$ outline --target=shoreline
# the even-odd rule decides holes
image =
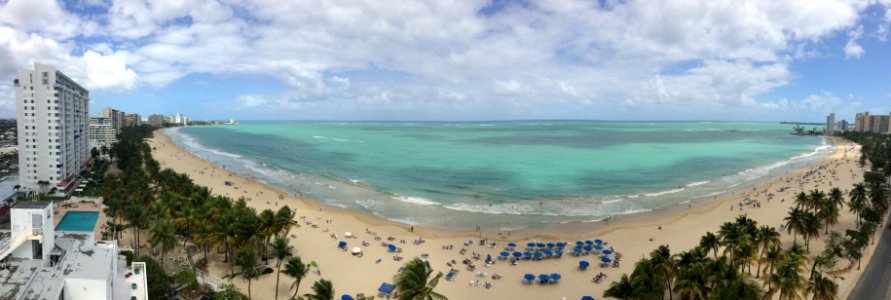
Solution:
[[[462,272],[455,281],[442,281],[438,288],[440,292],[455,299],[476,298],[504,298],[533,299],[554,298],[558,294],[572,299],[585,295],[600,297],[606,288],[623,273],[630,273],[636,260],[661,244],[669,244],[675,252],[688,250],[697,244],[700,236],[706,231],[716,232],[720,224],[744,213],[762,224],[778,227],[792,203],[792,197],[799,189],[808,190],[813,186],[826,189],[823,177],[842,171],[850,173],[835,180],[840,188],[847,189],[863,175],[853,160],[841,157],[850,143],[842,140],[831,140],[835,152],[804,168],[796,169],[757,185],[750,191],[729,192],[714,199],[706,199],[650,211],[611,217],[608,222],[572,222],[510,232],[461,230],[450,231],[418,225],[407,225],[370,214],[326,205],[309,199],[286,196],[280,199],[274,196],[284,193],[271,186],[236,175],[177,146],[168,136],[157,130],[150,142],[155,157],[163,168],[171,168],[178,172],[188,174],[196,183],[211,188],[215,194],[255,198],[247,203],[258,210],[288,205],[295,208],[303,226],[291,232],[294,250],[307,260],[317,261],[326,272],[308,277],[308,282],[321,278],[332,280],[338,293],[373,293],[382,281],[390,281],[401,263],[387,258],[393,255],[370,241],[370,246],[364,246],[366,258],[357,258],[341,251],[333,251],[337,235],[346,231],[361,232],[351,244],[372,236],[390,236],[409,241],[422,237],[426,242],[419,245],[404,244],[405,252],[398,254],[407,258],[427,254],[434,269],[445,272],[445,263],[450,260],[462,261],[456,250],[443,249],[442,245],[453,245],[457,248],[469,239],[485,238],[489,241],[511,241],[522,245],[533,240],[566,241],[602,238],[621,251],[628,261],[617,268],[595,269],[609,275],[605,282],[596,285],[590,281],[593,274],[577,271],[578,256],[536,262],[523,262],[517,266],[501,263],[486,267],[489,274],[501,274],[505,279],[494,281]],[[564,272],[564,279],[558,286],[522,285],[519,280],[523,273],[556,272]],[[726,206],[734,206],[747,196],[766,202],[763,209],[746,206],[744,210],[728,210]],[[220,259],[211,257],[209,267],[210,274],[227,274],[228,266]],[[274,284],[267,278],[254,282],[254,291],[263,290],[270,299]],[[853,216],[845,210],[841,222],[832,229],[841,231],[854,225]],[[473,245],[463,247],[476,253],[496,255],[501,249]],[[845,273],[847,279],[839,282],[839,294],[844,295],[851,286],[851,280],[856,274]],[[491,289],[467,285],[468,280],[482,280],[493,283]],[[764,197],[785,185],[795,186],[777,194],[772,202]],[[237,278],[230,280],[244,290],[247,282]],[[822,248],[822,241],[813,241],[812,251]],[[783,241],[791,243],[793,237],[782,231]],[[223,179],[235,182],[235,187],[223,186]],[[279,288],[285,291],[290,284],[283,281]],[[308,285],[301,285],[301,291],[308,291]]]

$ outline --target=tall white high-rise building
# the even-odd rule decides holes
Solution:
[[[35,63],[33,70],[20,70],[14,82],[16,99],[19,152],[19,175],[20,185],[35,190],[57,188],[62,191],[70,187],[89,157],[88,140],[87,136],[89,91],[51,66]],[[37,183],[47,181],[51,185],[42,187]]]
[[[834,132],[835,120],[835,115],[834,113],[830,113],[827,117],[826,122],[826,134],[832,136],[830,135],[834,135],[835,131]]]

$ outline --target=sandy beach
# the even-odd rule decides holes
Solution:
[[[291,240],[296,254],[306,262],[316,261],[321,273],[308,275],[301,284],[300,294],[309,292],[311,284],[320,278],[332,280],[337,295],[363,293],[374,296],[382,282],[391,282],[401,265],[408,259],[424,255],[435,269],[446,273],[452,268],[459,270],[454,280],[440,282],[436,290],[452,299],[577,299],[586,294],[600,299],[610,282],[633,270],[634,262],[661,244],[668,244],[674,253],[687,250],[695,246],[706,231],[716,232],[720,224],[744,214],[761,224],[779,228],[793,203],[794,194],[816,188],[826,191],[837,186],[846,194],[854,184],[862,181],[862,170],[858,165],[859,147],[843,140],[835,140],[836,152],[818,164],[773,178],[767,183],[749,190],[731,192],[708,201],[698,201],[652,212],[610,218],[609,222],[561,224],[540,229],[507,233],[486,231],[456,232],[395,223],[374,216],[321,205],[313,200],[289,196],[270,186],[234,174],[178,147],[159,130],[149,142],[153,150],[153,155],[162,167],[188,174],[195,183],[209,187],[215,194],[249,198],[248,205],[259,211],[287,205],[296,209],[302,226],[291,231]],[[495,259],[495,264],[487,265],[483,262],[488,254],[496,259],[508,241],[523,246],[530,241],[552,242],[596,239],[602,239],[623,255],[622,266],[603,268],[596,264],[584,271],[578,269],[579,260],[597,261],[596,256],[590,255],[522,261],[516,266],[505,260]],[[252,284],[253,299],[273,299],[275,288],[283,295],[289,295],[290,278],[283,276],[280,286],[275,287],[275,274],[263,276]],[[557,284],[525,284],[522,278],[525,273],[560,273],[563,279]],[[855,267],[837,274],[840,297],[846,295],[860,274]],[[837,224],[830,229],[841,232],[855,227],[854,215],[845,207]],[[228,272],[229,266],[222,263],[221,254],[211,253],[209,272],[220,277]],[[337,248],[338,241],[347,241],[350,247],[362,247],[363,255],[359,257]],[[403,260],[397,261],[382,243],[391,243],[401,247]],[[811,242],[811,252],[816,253],[823,248],[822,239]],[[784,245],[792,244],[793,236],[780,229]],[[599,284],[591,280],[599,271],[609,276]],[[232,281],[244,292],[248,291],[246,282],[239,278]],[[864,268],[872,252],[872,244],[863,257]],[[739,205],[746,198],[754,200],[759,205]],[[480,239],[487,239],[487,244],[496,243],[495,247],[479,245]],[[469,260],[476,268],[471,272],[463,260]],[[840,261],[836,268],[841,269],[849,265],[846,261]],[[353,238],[344,237],[345,232],[352,232]],[[223,181],[230,181],[234,184],[228,187]],[[420,244],[414,243],[420,238],[425,241]],[[453,268],[446,264],[454,260]],[[482,259],[473,259],[477,253]],[[496,273],[501,279],[492,279]]]

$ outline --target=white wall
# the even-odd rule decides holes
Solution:
[[[109,287],[107,280],[86,279],[70,278],[65,278],[65,286],[63,290],[64,299],[71,300],[112,300],[112,291]]]

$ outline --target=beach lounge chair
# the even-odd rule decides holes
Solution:
[[[383,282],[379,288],[378,290],[381,296],[390,297],[395,289],[395,285],[385,282]]]

